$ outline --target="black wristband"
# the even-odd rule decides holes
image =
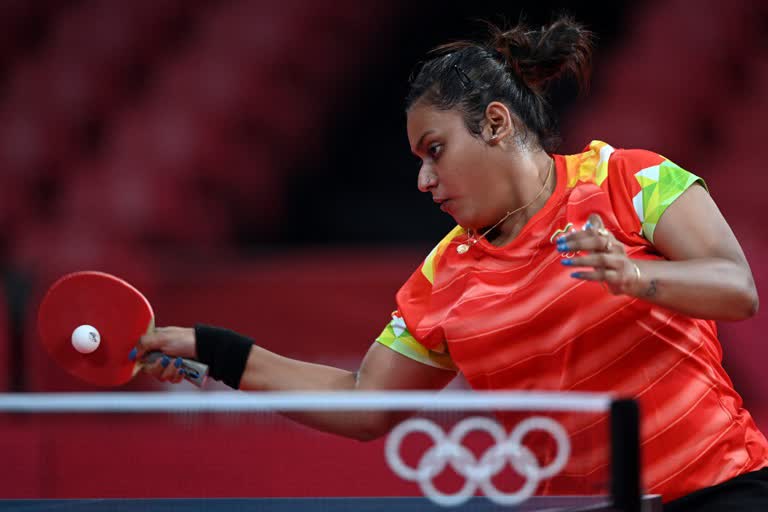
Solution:
[[[209,366],[209,376],[235,389],[239,389],[240,381],[244,372],[248,357],[254,340],[228,329],[196,323],[195,329],[197,360]]]

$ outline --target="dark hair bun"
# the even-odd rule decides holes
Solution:
[[[490,27],[491,34],[487,45],[502,55],[505,59],[508,67],[530,87],[538,90],[554,79],[566,74],[574,75],[582,88],[586,88],[589,80],[593,39],[593,34],[570,17],[563,17],[538,30],[532,30],[523,24],[506,31],[494,26]]]

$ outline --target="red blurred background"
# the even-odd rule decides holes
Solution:
[[[150,298],[160,325],[220,324],[248,333],[261,345],[285,355],[353,368],[388,321],[397,289],[451,224],[416,188],[416,167],[405,138],[403,103],[409,72],[427,49],[446,40],[471,35],[473,17],[516,20],[522,14],[534,25],[564,7],[598,33],[592,92],[579,100],[567,84],[554,92],[553,105],[562,117],[563,153],[577,152],[595,138],[617,146],[655,150],[707,180],[713,196],[742,243],[762,296],[768,296],[768,239],[759,214],[768,181],[760,148],[768,117],[768,3],[756,0],[677,0],[615,3],[525,2],[474,2],[470,5],[423,2],[362,3],[349,0],[264,2],[253,0],[0,0],[0,268],[3,285],[0,309],[0,392],[94,390],[69,378],[52,364],[35,339],[34,315],[41,292],[60,274],[81,269],[105,270],[130,280]],[[131,495],[131,489],[75,479],[77,435],[90,439],[87,450],[105,451],[114,442],[109,434],[70,419],[58,429],[45,422],[5,418],[0,421],[2,452],[11,460],[0,471],[0,497]],[[720,325],[726,367],[764,432],[768,432],[768,386],[760,376],[768,354],[762,335],[768,328],[765,311],[749,321]],[[182,449],[172,423],[137,419],[142,439],[180,445],[182,468],[194,462],[195,453]],[[159,495],[153,484],[169,467],[134,461],[142,480],[134,495]],[[321,479],[305,493],[342,493],[338,478],[309,461],[305,471]],[[248,428],[235,431],[214,421],[206,427],[212,448],[248,436]],[[222,478],[209,492],[219,495],[252,495],[261,492],[243,480]],[[361,457],[357,443],[319,435],[329,453]],[[243,450],[218,463],[252,471],[254,454]],[[194,495],[201,488],[188,475],[183,486],[170,488],[167,495]],[[164,386],[139,378],[124,389],[161,390]]]

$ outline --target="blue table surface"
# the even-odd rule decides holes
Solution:
[[[396,497],[376,498],[356,498],[225,498],[203,499],[176,498],[164,499],[98,499],[0,500],[0,512],[68,512],[72,511],[97,512],[353,512],[368,512],[479,511],[575,511],[580,510],[599,511],[612,510],[607,497],[534,497],[517,507],[504,507],[493,503],[483,497],[476,497],[459,507],[442,508],[423,498],[400,498]],[[646,497],[648,503],[660,504],[659,497]]]

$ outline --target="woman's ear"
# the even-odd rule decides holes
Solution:
[[[507,106],[502,103],[497,101],[493,101],[486,106],[485,115],[485,125],[483,129],[484,138],[489,144],[494,145],[507,138],[515,132],[512,120],[512,116]]]

